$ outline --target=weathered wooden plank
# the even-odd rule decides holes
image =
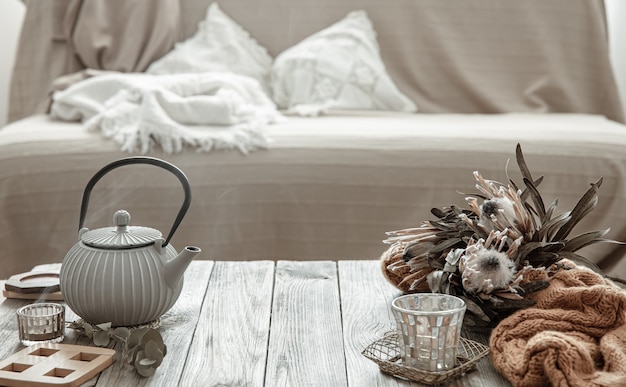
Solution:
[[[380,372],[378,365],[363,356],[361,352],[370,344],[388,332],[395,329],[395,323],[389,307],[393,299],[402,293],[396,289],[382,276],[379,261],[338,261],[338,267],[341,298],[345,353],[348,381],[350,386],[418,386],[417,383],[409,383]]]
[[[210,281],[198,324],[194,332],[190,329],[187,334],[193,333],[193,340],[189,350],[183,374],[178,386],[262,386],[265,375],[265,368],[270,321],[272,293],[274,277],[274,262],[266,261],[254,262],[216,262]]]
[[[272,320],[268,354],[266,382],[266,386],[347,386],[347,381],[342,341],[342,332],[336,263],[328,261],[318,262],[297,262],[279,261],[277,265],[272,312]]]

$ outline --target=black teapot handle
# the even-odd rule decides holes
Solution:
[[[94,186],[104,175],[112,170],[121,166],[135,164],[148,164],[158,166],[172,172],[181,182],[184,190],[185,198],[172,227],[165,241],[162,246],[164,247],[167,245],[180,224],[190,205],[191,199],[191,188],[188,180],[186,176],[179,168],[172,164],[163,160],[157,158],[142,156],[137,156],[120,159],[105,166],[94,175],[87,184],[84,191],[81,206],[79,224],[79,231],[83,228],[91,192]]]

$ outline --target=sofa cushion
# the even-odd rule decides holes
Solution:
[[[174,49],[164,56],[150,65],[146,72],[152,74],[195,73],[213,71],[230,71],[242,75],[249,76],[258,80],[267,90],[267,82],[272,60],[265,48],[258,44],[250,34],[221,10],[217,3],[212,3],[207,9],[205,19],[199,23],[197,32],[189,38],[177,44]]]
[[[381,58],[375,30],[365,11],[353,11],[340,21],[312,35],[281,53],[274,61],[271,74],[271,86],[273,99],[279,107],[293,110],[301,115],[315,115],[328,108],[353,109],[366,109],[413,112],[417,110],[415,104],[399,91],[388,74]]]

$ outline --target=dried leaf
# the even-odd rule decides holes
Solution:
[[[529,264],[535,267],[547,267],[557,262],[563,258],[559,253],[546,251],[535,251],[530,255],[526,257]]]
[[[432,208],[431,211],[432,214],[438,218],[440,218],[441,219],[446,217],[446,213],[442,210],[438,208]]]
[[[114,329],[113,334],[122,338],[126,338],[125,339],[129,337],[131,332],[130,329],[129,329],[125,327],[118,327]]]
[[[128,349],[127,360],[128,364],[133,365],[134,365],[137,359],[137,356],[140,350],[140,348],[139,346],[135,346],[133,347]]]
[[[103,331],[106,331],[111,328],[112,325],[111,322],[105,322],[107,323],[96,324],[96,327]]]
[[[563,247],[563,251],[571,251],[573,252],[591,244],[602,241],[609,241],[603,238],[611,229],[606,229],[602,230],[588,232],[581,234],[573,238],[568,240]]]
[[[549,285],[549,281],[545,280],[536,280],[538,281],[526,282],[528,283],[521,284],[518,286],[520,294],[526,295],[529,294],[542,290],[548,287]]]
[[[430,253],[440,253],[455,246],[456,245],[463,242],[461,238],[453,238],[451,239],[445,240],[436,244],[430,251]]]
[[[531,181],[533,180],[532,177],[530,170],[528,168],[524,158],[520,143],[517,143],[516,148],[516,161],[521,172],[523,177],[526,178]]]
[[[455,231],[455,228],[450,225],[440,221],[429,221],[430,224],[440,230],[445,231]]]
[[[465,301],[467,310],[477,317],[486,322],[490,322],[491,318],[487,315],[479,305],[471,299],[465,296],[460,295],[459,297]]]
[[[164,343],[158,343],[153,340],[149,340],[145,345],[145,349],[144,351],[146,356],[151,359],[155,360],[154,364],[159,365],[163,359],[163,353],[161,349]]]
[[[83,324],[85,323],[81,320],[77,320],[69,323],[68,326],[71,329],[83,329]]]
[[[155,364],[156,364],[157,360],[152,359],[148,358],[144,358],[139,361],[139,362],[142,366],[151,367]]]
[[[110,341],[110,337],[108,333],[106,331],[98,330],[100,331],[95,331],[93,335],[93,343],[97,346],[103,347],[108,345]]]
[[[82,327],[83,330],[85,335],[90,339],[92,339],[94,334],[94,330],[92,326],[89,324],[85,322],[83,322]]]
[[[416,257],[422,256],[428,253],[428,252],[435,244],[428,242],[421,242],[413,242],[407,243],[404,248],[402,256],[404,261],[408,263],[410,261]]]
[[[524,178],[523,181],[528,189],[530,198],[535,206],[534,208],[537,214],[540,218],[544,217],[546,213],[545,206],[542,199],[541,195],[531,180]]]
[[[535,303],[533,300],[524,298],[520,299],[506,299],[498,298],[498,302],[494,302],[492,308],[499,311],[508,310],[515,310],[525,308],[534,305]]]
[[[140,345],[142,341],[143,336],[148,332],[149,328],[145,327],[143,328],[139,328],[132,330],[132,331],[127,340],[126,345],[128,349],[133,348]]]
[[[142,339],[141,341],[143,346],[144,345],[148,343],[146,342],[153,341],[161,345],[163,344],[162,338],[158,331],[157,331],[153,329],[147,329],[147,331],[143,334]]]
[[[541,236],[542,240],[549,240],[547,241],[555,240],[554,236],[563,225],[569,221],[570,217],[569,212],[559,215],[547,221],[544,221],[542,226],[538,233]]]
[[[530,255],[536,250],[542,251],[548,248],[548,247],[558,245],[559,249],[564,244],[556,242],[528,242],[520,246],[515,254],[516,258],[522,259],[526,259]]]
[[[527,201],[528,198],[531,193],[526,187],[522,192],[521,191],[520,197],[522,201]],[[540,177],[533,181],[532,183],[534,187],[538,187],[544,179],[543,175],[542,177],[541,175]]]
[[[587,258],[573,252],[569,251],[564,251],[559,254],[561,258],[565,258],[570,260],[579,265],[585,266],[598,273],[602,273],[602,270],[592,261]]]
[[[558,198],[555,198],[546,211],[543,218],[541,220],[542,225],[543,225],[551,220],[554,212],[556,210],[558,203]]]
[[[598,200],[597,195],[598,190],[602,183],[602,177],[596,183],[592,183],[589,189],[578,202],[571,212],[569,221],[563,226],[559,230],[556,234],[553,240],[561,240],[565,238],[582,218],[596,206]]]
[[[157,368],[152,365],[148,365],[142,364],[142,361],[146,358],[145,353],[144,351],[139,351],[137,355],[137,359],[135,363],[135,367],[137,371],[141,376],[146,377],[152,376],[155,372]]]
[[[500,298],[505,299],[518,300],[523,299],[523,298],[520,294],[509,292],[511,291],[498,291],[493,294]]]

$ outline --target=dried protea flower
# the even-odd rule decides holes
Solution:
[[[408,243],[435,242],[440,241],[442,238],[436,235],[440,230],[436,227],[432,226],[429,221],[423,221],[420,227],[416,227],[385,232],[388,237],[383,242],[388,244],[392,244],[398,242]]]
[[[507,229],[510,238],[515,239],[523,236],[526,241],[531,240],[535,230],[532,220],[532,216],[524,204],[521,197],[522,192],[509,185],[507,186],[495,181],[484,179],[479,172],[475,171],[474,175],[479,184],[475,185],[486,199],[480,206],[476,197],[467,197],[466,200],[474,213],[479,216],[479,225],[483,231],[488,232],[492,230],[498,230],[502,231]]]
[[[510,254],[514,253],[521,242],[521,239],[514,241],[506,251],[502,251],[506,244],[507,237],[506,232],[492,231],[486,241],[482,239],[475,241],[471,240],[464,252],[459,261],[459,271],[461,275],[462,285],[465,290],[472,293],[481,293],[486,295],[490,294],[495,290],[508,288],[515,278],[516,270],[516,265],[510,258]]]
[[[463,288],[468,292],[490,294],[492,291],[505,288],[513,281],[515,273],[515,264],[509,259],[505,253],[492,249],[479,248],[470,254],[465,254],[462,259],[463,270],[461,275]]]
[[[428,291],[427,274],[434,270],[429,266],[425,256],[416,257],[406,262],[405,257],[406,242],[396,242],[389,247],[381,256],[380,261],[383,274],[388,281],[397,288],[405,292],[421,292]]]
[[[518,223],[515,214],[513,202],[507,197],[497,197],[484,201],[480,207],[481,213],[479,214],[481,223],[482,223],[490,229],[497,229],[497,224],[503,221],[508,225],[514,225]]]

